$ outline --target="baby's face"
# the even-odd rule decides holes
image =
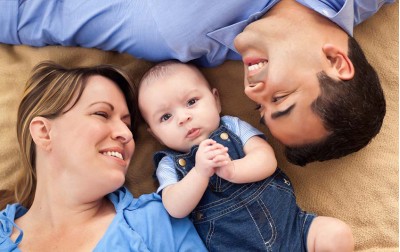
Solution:
[[[221,108],[218,93],[216,89],[210,90],[209,86],[204,77],[190,68],[184,65],[174,66],[174,72],[160,78],[156,78],[142,84],[139,91],[139,105],[142,115],[148,124],[152,133],[161,143],[170,148],[182,152],[187,152],[193,146],[208,138],[211,132],[218,128],[220,119]]]

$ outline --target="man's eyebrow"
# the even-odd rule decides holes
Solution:
[[[295,103],[293,104],[286,109],[282,111],[277,111],[271,114],[271,119],[276,119],[282,116],[288,115],[293,109],[294,108],[296,104]]]

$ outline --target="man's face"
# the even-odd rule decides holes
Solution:
[[[263,18],[247,26],[243,32],[236,37],[235,46],[243,58],[245,76],[244,83],[246,95],[256,103],[261,116],[261,122],[267,126],[273,136],[285,145],[291,146],[314,142],[329,134],[323,126],[321,119],[311,110],[311,105],[320,93],[320,88],[316,73],[324,71],[322,61],[325,57],[322,50],[313,44],[313,33],[302,30],[293,22],[272,15],[267,18]]]

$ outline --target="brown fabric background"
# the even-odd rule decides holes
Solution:
[[[339,160],[317,163],[301,168],[288,164],[283,157],[281,148],[271,137],[270,142],[276,151],[279,165],[291,178],[295,188],[299,205],[304,209],[322,215],[337,217],[345,221],[352,227],[356,242],[356,251],[398,251],[398,138],[398,79],[398,3],[383,7],[379,13],[356,28],[355,36],[361,44],[371,62],[379,73],[387,101],[387,114],[380,134],[363,150]],[[15,130],[17,108],[24,84],[33,66],[43,60],[52,60],[67,66],[90,65],[102,63],[118,64],[128,71],[136,82],[152,64],[126,55],[92,49],[57,47],[36,48],[24,46],[0,45],[0,189],[9,188],[13,184],[15,172],[19,167],[18,148]],[[202,69],[209,81],[220,90],[224,113],[238,116],[254,125],[269,135],[265,128],[258,123],[259,118],[254,105],[243,93],[243,74],[241,62],[227,62],[220,67],[209,69]],[[153,151],[161,147],[146,131],[145,126],[141,125],[137,138],[135,155],[127,176],[126,184],[136,196],[154,191],[157,185],[152,178],[153,169],[151,159]]]

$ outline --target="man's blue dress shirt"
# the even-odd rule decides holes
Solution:
[[[208,66],[217,66],[227,59],[239,60],[241,56],[235,51],[233,40],[248,24],[258,19],[276,4],[280,0],[231,0],[227,1],[219,0],[194,0],[190,1],[180,0],[65,0],[0,0],[0,43],[13,44],[24,44],[34,46],[56,45],[89,47],[128,53],[138,58],[154,61],[161,61],[169,59],[177,59],[183,62],[194,60],[201,65]],[[348,34],[352,35],[353,27],[372,15],[385,3],[395,2],[393,0],[298,0],[298,2],[318,12],[343,28]]]

